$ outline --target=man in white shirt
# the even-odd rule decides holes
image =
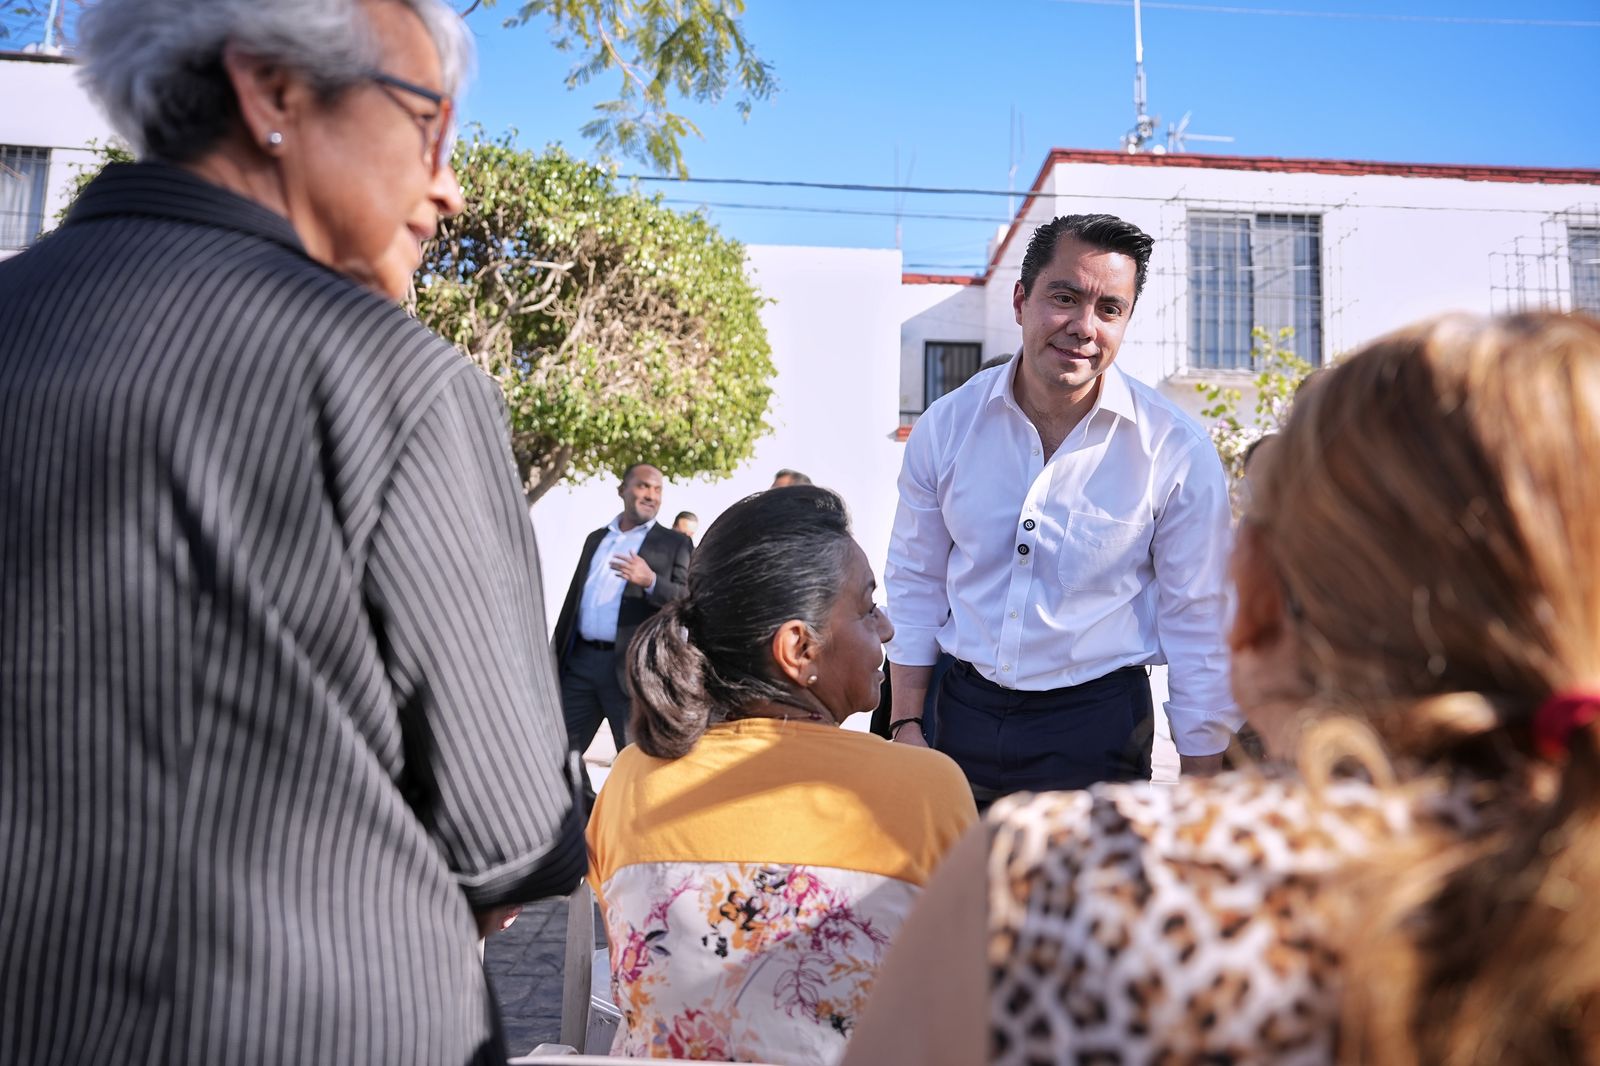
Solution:
[[[1146,274],[1152,240],[1135,226],[1106,214],[1057,217],[1035,231],[1012,300],[1024,343],[1015,359],[979,374],[931,406],[917,422],[907,443],[885,582],[897,636],[889,643],[894,740],[922,745],[920,716],[932,666],[942,648],[958,660],[939,684],[935,745],[962,765],[980,802],[1014,791],[1084,787],[1096,781],[1149,778],[1154,723],[1147,666],[1170,663],[1169,720],[1185,772],[1215,771],[1239,718],[1230,696],[1224,635],[1226,561],[1231,540],[1227,482],[1211,441],[1171,403],[1113,365]]]
[[[553,634],[553,648],[559,667],[562,700],[570,746],[581,753],[589,747],[602,719],[608,721],[618,750],[624,746],[629,703],[624,680],[627,647],[639,625],[683,593],[693,543],[686,535],[656,524],[663,484],[661,471],[643,462],[627,469],[618,490],[624,509],[606,526],[592,532],[586,540]]]

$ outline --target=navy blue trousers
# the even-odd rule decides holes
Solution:
[[[1101,781],[1149,780],[1155,718],[1148,676],[1144,667],[1128,667],[1080,685],[1056,690],[1029,692],[1007,689],[986,680],[969,662],[957,661],[940,683],[934,747],[954,759],[965,773],[980,805],[1011,792],[1079,789]]]
[[[560,665],[560,691],[570,749],[581,753],[587,750],[603,720],[609,724],[617,750],[621,750],[626,743],[625,732],[631,702],[616,678],[616,654],[613,648],[601,648],[579,639]],[[595,794],[585,765],[582,786],[587,807],[592,809]]]

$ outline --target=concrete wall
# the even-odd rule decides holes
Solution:
[[[924,407],[925,343],[933,341],[966,341],[984,338],[985,292],[983,286],[948,284],[917,284],[901,286],[899,294],[900,310],[904,323],[900,333],[900,410],[920,412]],[[984,342],[982,357],[985,361],[1002,352]]]
[[[703,532],[724,508],[746,495],[768,488],[774,473],[784,467],[798,469],[841,494],[849,507],[855,532],[880,580],[895,506],[901,446],[892,439],[898,422],[900,380],[897,356],[901,340],[900,257],[898,251],[758,246],[749,248],[749,263],[760,290],[775,301],[762,312],[777,370],[769,419],[774,431],[758,443],[755,456],[724,481],[669,481],[663,495],[662,520],[668,522],[682,509],[699,514]],[[531,509],[541,551],[548,616],[552,627],[587,533],[609,521],[619,510],[615,478],[553,489]]]
[[[76,66],[58,57],[0,54],[0,145],[50,148],[51,158],[44,214],[44,229],[53,228],[55,216],[67,202],[80,166],[98,164],[98,157],[89,147],[92,141],[104,145],[114,136],[110,125],[77,82]],[[15,252],[0,250],[0,258]]]

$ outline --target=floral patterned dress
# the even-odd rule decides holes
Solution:
[[[749,720],[716,727],[682,760],[656,760],[628,748],[615,764],[590,821],[591,877],[604,909],[615,1001],[623,1015],[613,1055],[780,1063],[831,1063],[838,1059],[865,1003],[883,956],[937,860],[975,818],[970,793],[955,765],[936,753],[890,745],[873,736],[810,724]]]

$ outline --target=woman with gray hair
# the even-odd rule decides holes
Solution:
[[[84,190],[60,230],[0,267],[0,945],[0,1062],[460,1063],[505,1061],[476,945],[475,915],[572,889],[585,864],[529,526],[495,385],[396,306],[439,219],[462,207],[450,162],[452,102],[471,51],[461,21],[439,0],[98,0],[81,19],[83,76],[142,161],[110,168]]]

